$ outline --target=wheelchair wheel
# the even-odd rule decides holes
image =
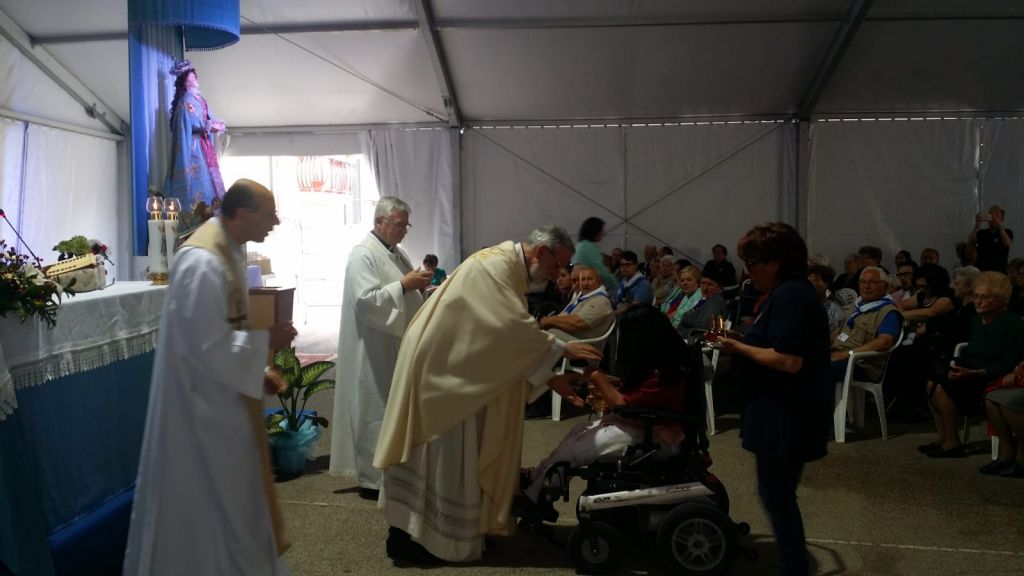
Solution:
[[[622,548],[621,538],[618,532],[610,525],[600,522],[589,522],[588,524],[575,528],[569,537],[568,546],[570,557],[575,567],[584,574],[603,574],[610,573],[615,571],[621,558]]]
[[[733,521],[716,507],[710,504],[692,502],[682,504],[671,510],[659,523],[657,534],[657,549],[663,560],[674,569],[686,575],[714,575],[726,573],[736,561],[739,545]]]

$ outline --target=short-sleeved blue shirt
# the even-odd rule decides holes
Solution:
[[[743,337],[745,343],[757,347],[772,348],[781,353],[803,357],[802,369],[796,374],[788,374],[756,363],[745,357],[740,357],[741,374],[748,401],[741,422],[742,447],[761,455],[806,462],[821,458],[827,453],[826,446],[832,421],[835,385],[829,380],[829,327],[826,313],[811,284],[804,277],[784,281],[774,289],[762,306],[752,325]]]

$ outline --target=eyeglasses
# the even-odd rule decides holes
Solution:
[[[882,284],[886,284],[887,282],[888,281],[882,280],[861,279],[859,282],[860,285]]]
[[[755,265],[760,264],[766,263],[761,259],[751,258],[752,259],[743,258],[742,260],[748,269]]]
[[[896,274],[896,275],[900,277],[908,277],[913,276],[913,273],[911,272],[900,272]]]
[[[390,225],[397,227],[403,227],[407,230],[412,228],[412,223],[407,223],[403,224],[388,218],[385,218],[384,221]]]

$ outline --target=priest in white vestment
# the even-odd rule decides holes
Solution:
[[[353,248],[346,265],[339,337],[331,445],[330,474],[356,476],[360,497],[377,500],[381,474],[372,464],[400,344],[408,324],[423,303],[422,290],[430,285],[432,272],[413,269],[409,255],[399,245],[409,228],[410,208],[404,201],[393,197],[382,197],[376,206],[373,229],[361,243]]]
[[[459,266],[425,303],[408,328],[400,350],[374,463],[384,473],[379,503],[390,527],[387,549],[394,561],[418,564],[471,561],[481,558],[485,535],[509,535],[512,530],[509,509],[518,485],[525,403],[544,391],[546,383],[577,406],[583,405],[566,380],[552,380],[551,368],[560,357],[597,360],[601,353],[586,344],[565,343],[542,331],[527,310],[525,294],[530,287],[541,286],[568,262],[574,249],[570,237],[561,228],[546,226],[533,231],[523,244],[508,242],[479,251]]]
[[[194,233],[173,259],[161,322],[123,574],[127,576],[200,575],[275,576],[290,574],[280,557],[288,545],[281,515],[275,501],[262,405],[264,395],[284,390],[285,383],[275,371],[265,372],[269,350],[287,348],[296,334],[290,323],[276,325],[267,330],[249,330],[244,243],[250,241],[261,242],[278,222],[272,191],[255,182],[241,179],[224,195],[221,218],[210,219]]]

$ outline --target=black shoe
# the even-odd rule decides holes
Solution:
[[[365,500],[370,500],[376,502],[379,498],[379,490],[370,488],[358,487],[358,493],[359,497]]]
[[[1024,478],[1024,464],[1014,460],[1003,467],[999,472],[999,476],[1009,478]]]
[[[388,557],[392,559],[395,565],[399,567],[410,566],[436,566],[444,564],[443,560],[430,553],[421,545],[413,541],[408,533],[394,527],[389,527],[389,533],[386,543],[386,552]]]
[[[994,460],[978,469],[980,474],[987,475],[1000,475],[1004,468],[1012,465],[1013,461],[1006,462],[999,460]]]
[[[942,451],[942,444],[933,442],[917,446],[917,450],[923,454],[927,455],[931,455]]]
[[[947,450],[943,449],[940,446],[938,451],[926,453],[927,456],[934,458],[962,458],[966,456],[966,451],[964,445],[961,444]]]

